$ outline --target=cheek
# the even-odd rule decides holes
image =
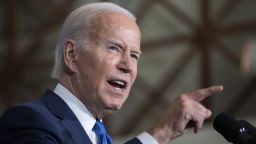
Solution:
[[[117,69],[116,67],[119,61],[119,59],[117,55],[113,55],[109,54],[110,55],[106,55],[102,60],[100,66],[101,71],[106,74],[110,74],[112,72]]]
[[[80,81],[81,84],[83,88],[81,88],[87,91],[93,91],[95,89],[95,85],[97,85],[97,82],[100,76],[98,71],[100,70],[97,70],[97,64],[90,60],[87,60],[81,59],[79,65],[79,70],[78,79],[76,80]]]

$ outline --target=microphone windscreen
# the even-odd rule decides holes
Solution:
[[[220,133],[227,141],[232,142],[233,142],[233,140],[237,138],[237,130],[242,127],[243,127],[242,124],[241,124],[236,120],[229,115],[225,113],[221,113],[217,115],[213,123],[213,125],[214,129]]]

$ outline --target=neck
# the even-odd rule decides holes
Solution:
[[[58,82],[64,86],[67,89],[76,97],[83,103],[91,114],[97,119],[101,119],[105,117],[110,114],[110,111],[104,109],[99,106],[96,105],[98,104],[92,104],[94,103],[90,102],[90,98],[89,97],[84,95],[79,92],[79,88],[78,88],[76,83],[72,80],[72,76],[70,76],[66,74],[62,74],[60,78],[59,77]]]

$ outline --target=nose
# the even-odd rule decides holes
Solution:
[[[130,58],[129,54],[123,54],[120,58],[120,60],[117,67],[119,71],[121,71],[123,73],[128,73],[132,72],[133,68],[133,64]]]

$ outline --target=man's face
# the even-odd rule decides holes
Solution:
[[[140,39],[141,37],[139,29],[136,23],[126,16],[113,13],[105,13],[98,16],[94,17],[91,23],[91,30],[89,36],[90,39],[86,47],[78,48],[76,65],[77,67],[77,72],[75,77],[75,81],[77,89],[77,94],[79,98],[95,116],[102,112],[103,112],[108,114],[121,108],[122,105],[127,98],[130,90],[137,74],[137,65],[140,54]]]

